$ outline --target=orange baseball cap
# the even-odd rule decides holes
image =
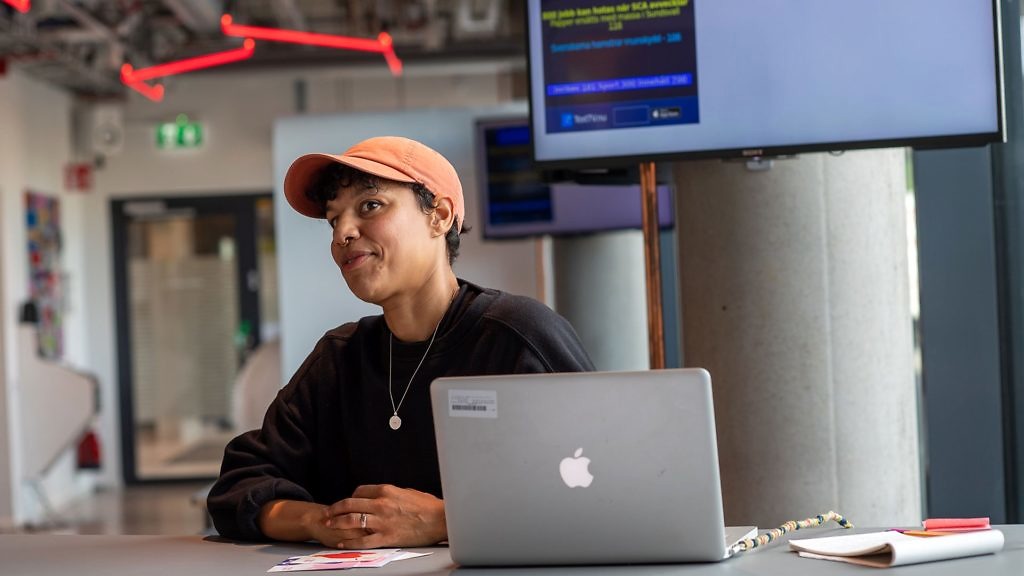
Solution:
[[[287,172],[284,183],[284,192],[289,203],[297,212],[312,218],[325,218],[324,208],[306,196],[306,191],[313,185],[321,170],[333,163],[340,163],[366,173],[397,182],[422,184],[434,194],[436,199],[450,198],[461,229],[464,222],[465,207],[461,182],[453,166],[444,156],[420,142],[403,137],[385,136],[367,139],[354,145],[340,155],[317,153],[304,155],[294,160]]]

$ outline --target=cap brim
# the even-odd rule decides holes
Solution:
[[[312,218],[325,218],[324,208],[308,197],[306,192],[313,185],[321,170],[332,163],[339,163],[382,178],[400,182],[413,183],[414,179],[402,172],[372,160],[349,156],[337,156],[319,153],[315,153],[302,156],[293,161],[286,174],[284,185],[285,196],[290,205],[299,213]]]
[[[312,185],[320,170],[332,163],[337,162],[337,158],[326,154],[307,154],[293,161],[286,174],[284,185],[285,196],[289,204],[299,213],[312,218],[325,218],[324,208],[309,198],[306,192]]]

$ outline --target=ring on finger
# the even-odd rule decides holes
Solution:
[[[365,513],[361,513],[359,518],[360,526],[361,529],[366,530],[367,526],[367,514]]]

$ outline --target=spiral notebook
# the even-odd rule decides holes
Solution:
[[[996,553],[1004,547],[1004,535],[998,530],[991,529],[981,531],[957,533],[940,536],[912,536],[896,531],[877,532],[810,539],[792,540],[788,544],[803,557],[843,562],[875,567],[886,567],[929,562]]]

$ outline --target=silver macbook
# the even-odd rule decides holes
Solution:
[[[430,386],[452,560],[464,566],[666,563],[723,560],[735,542],[756,532],[752,526],[726,530],[724,526],[710,377],[703,369],[439,378]]]

